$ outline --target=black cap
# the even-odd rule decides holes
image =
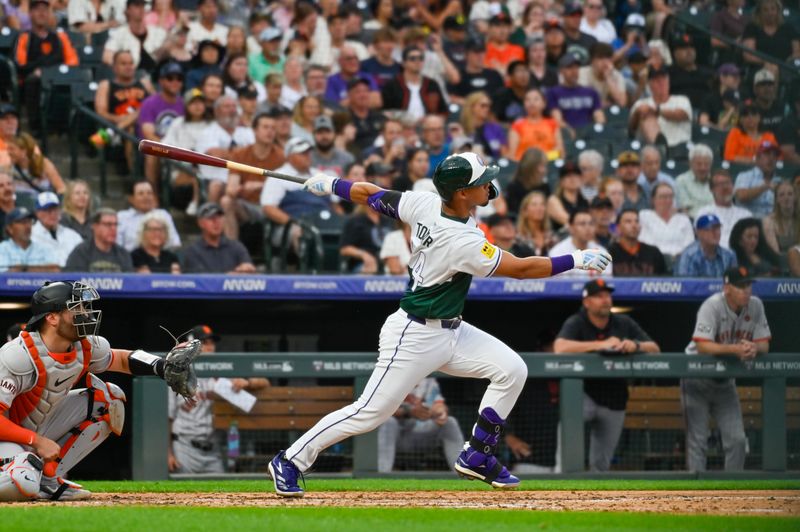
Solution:
[[[179,63],[172,61],[170,61],[161,66],[159,73],[159,79],[171,75],[180,75],[181,77],[185,76],[183,70]]]
[[[513,223],[512,219],[505,215],[494,213],[486,218],[485,221],[486,225],[490,228],[506,223]]]
[[[607,197],[596,196],[592,201],[590,205],[590,209],[601,209],[605,208],[614,209],[613,205],[610,199]]]
[[[466,51],[481,52],[485,52],[486,48],[483,40],[479,38],[472,38],[467,41],[466,46]]]
[[[580,167],[573,161],[566,161],[560,169],[559,172],[559,178],[562,178],[566,176],[575,174],[580,175],[582,174]]]
[[[220,341],[219,335],[215,334],[213,330],[207,325],[195,325],[186,336],[186,340],[189,341],[196,339],[201,340],[211,339],[216,342]]]
[[[734,89],[727,89],[723,92],[721,97],[723,101],[728,101],[737,104],[740,102],[740,94],[738,90]]]
[[[224,214],[223,210],[219,204],[214,202],[207,202],[200,206],[197,212],[197,218],[202,219]]]
[[[678,48],[690,47],[694,47],[693,39],[690,34],[686,33],[679,33],[674,36],[673,42],[673,48],[677,49]]]
[[[568,52],[561,57],[558,62],[558,68],[564,68],[569,67],[575,65],[581,65],[582,63],[581,59],[579,55],[575,53]]]
[[[500,11],[489,19],[489,25],[501,25],[506,24],[510,25],[512,22],[511,18],[506,11]]]
[[[444,19],[443,26],[443,30],[447,30],[466,31],[466,24],[463,16],[449,16]]]
[[[668,76],[669,74],[668,70],[666,66],[662,64],[661,66],[657,68],[652,65],[648,67],[648,80],[653,79],[657,77],[664,76]]]
[[[127,0],[126,3],[126,8],[127,6],[136,5],[142,5],[142,6],[146,4],[145,0]]]
[[[567,16],[577,14],[583,14],[583,8],[580,2],[573,1],[571,2],[567,2],[564,6],[564,15]]]
[[[723,278],[725,284],[731,284],[738,287],[743,287],[755,282],[750,271],[744,265],[727,269],[724,273]]]
[[[18,222],[23,220],[30,219],[35,219],[35,215],[31,211],[24,207],[16,207],[6,215],[5,221],[6,225]]]
[[[507,69],[507,75],[510,76],[512,75],[517,67],[521,66],[526,69],[528,68],[527,63],[521,60],[513,60],[508,64]]]
[[[367,79],[361,76],[357,76],[351,80],[347,83],[347,87],[348,91],[351,90],[357,86],[362,84],[368,86],[366,87],[371,88],[371,85]]]
[[[258,92],[254,84],[248,84],[236,90],[238,98],[253,99],[257,99],[258,95]]]
[[[10,114],[12,114],[19,118],[19,113],[14,105],[10,103],[0,103],[0,119]]]
[[[49,6],[50,6],[50,4],[49,0],[31,0],[30,5],[29,3],[29,8],[32,8],[38,4],[43,4]]]
[[[599,278],[590,281],[585,284],[582,293],[582,297],[584,298],[595,295],[603,291],[606,291],[610,293],[614,293],[614,287],[610,285],[603,278]]]

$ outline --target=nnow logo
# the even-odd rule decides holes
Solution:
[[[796,294],[800,295],[800,282],[782,282],[777,284],[777,294]]]
[[[121,291],[123,288],[123,279],[111,277],[89,278],[85,277],[80,279],[80,282],[88,285],[98,290],[112,290]]]
[[[650,281],[648,282],[643,282],[641,286],[641,292],[645,293],[681,294],[682,290],[682,282],[666,281]]]
[[[546,282],[535,280],[510,280],[503,283],[503,293],[544,293],[546,290]]]
[[[364,287],[364,292],[393,293],[403,292],[407,285],[406,281],[400,280],[366,280]]]
[[[223,291],[252,292],[266,290],[267,282],[263,279],[226,279],[223,284]]]

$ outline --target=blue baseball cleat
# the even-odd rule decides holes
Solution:
[[[268,469],[273,482],[276,494],[282,497],[304,497],[304,490],[298,486],[298,478],[302,478],[302,474],[296,466],[285,457],[283,449],[269,462]]]
[[[485,482],[495,488],[502,489],[516,488],[520,482],[518,478],[513,475],[499,462],[495,456],[485,454],[475,450],[467,444],[456,461],[454,467],[457,472],[460,476],[469,480],[477,479]]]

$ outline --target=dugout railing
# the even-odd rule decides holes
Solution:
[[[776,353],[760,356],[754,361],[742,362],[734,357],[688,356],[682,353],[612,357],[593,355],[556,355],[552,353],[524,353],[523,357],[528,367],[529,378],[559,379],[559,405],[562,476],[584,476],[585,444],[583,415],[583,378],[646,379],[650,382],[683,378],[735,378],[760,383],[761,469],[744,472],[748,476],[771,477],[787,475],[787,456],[799,454],[797,438],[792,439],[790,449],[789,428],[796,435],[799,428],[795,403],[787,412],[787,381],[800,379],[800,353]],[[194,364],[199,377],[264,377],[275,379],[352,379],[354,396],[358,396],[365,386],[374,366],[375,353],[228,353],[204,356]],[[131,408],[132,424],[132,473],[135,480],[162,480],[168,478],[167,463],[168,428],[167,417],[167,388],[162,380],[148,377],[134,378]],[[377,469],[377,431],[352,438],[353,476],[375,476]],[[685,472],[686,477],[713,477],[724,473],[718,471],[701,474]],[[662,478],[667,472],[644,472],[640,476]]]

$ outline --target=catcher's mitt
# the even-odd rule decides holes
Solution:
[[[184,342],[177,345],[166,355],[164,369],[164,379],[171,389],[178,394],[184,397],[188,401],[192,401],[196,392],[197,384],[197,378],[192,364],[193,360],[197,357],[201,349],[201,342],[197,339],[188,342]]]

